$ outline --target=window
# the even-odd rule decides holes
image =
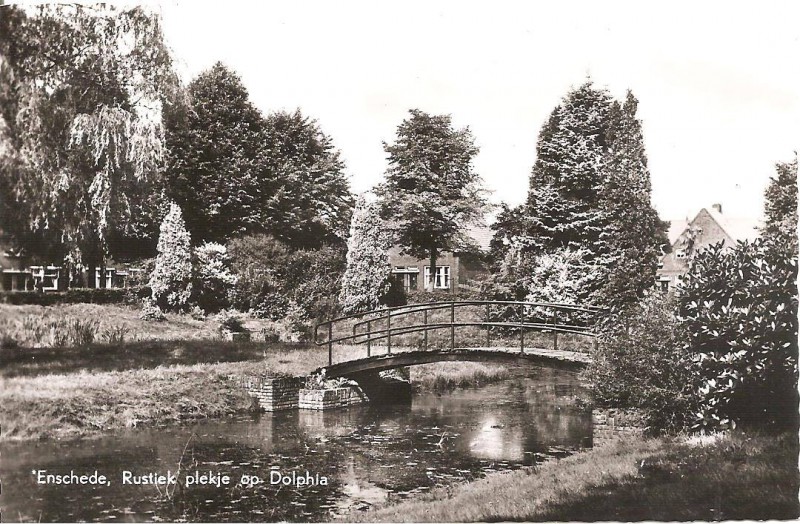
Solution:
[[[417,281],[418,273],[406,272],[396,272],[394,276],[397,282],[402,288],[406,293],[417,289]]]
[[[436,268],[435,289],[450,289],[450,266],[437,266]],[[430,279],[430,266],[425,266],[424,273],[424,281],[426,288]]]

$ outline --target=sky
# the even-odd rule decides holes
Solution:
[[[341,151],[354,192],[365,192],[381,181],[387,164],[382,142],[393,142],[397,127],[414,107],[433,114],[450,114],[456,127],[470,127],[480,151],[474,163],[495,203],[519,204],[526,198],[538,131],[563,95],[589,78],[621,100],[629,88],[638,99],[653,188],[652,203],[663,219],[691,218],[700,208],[720,203],[728,216],[761,217],[763,194],[777,162],[790,161],[800,146],[800,1],[725,2],[531,1],[481,2],[449,1],[357,2],[353,1],[211,2],[168,0],[160,4],[165,34],[181,77],[187,82],[219,60],[240,75],[254,104],[264,112],[299,109],[315,120]]]

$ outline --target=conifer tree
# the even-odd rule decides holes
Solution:
[[[512,243],[521,251],[517,266],[528,267],[527,271],[504,272],[526,280],[526,287],[538,285],[531,275],[542,255],[579,251],[592,274],[583,278],[578,298],[610,306],[629,304],[637,300],[647,288],[652,286],[661,245],[666,243],[665,224],[659,220],[650,200],[651,186],[640,121],[636,118],[637,100],[629,93],[623,105],[614,101],[608,92],[587,82],[567,94],[542,128],[537,145],[537,159],[531,174],[528,201],[515,213],[506,215],[498,230],[506,245]],[[507,240],[510,234],[518,235],[513,241]],[[513,217],[518,223],[506,223]],[[495,241],[495,251],[501,250]],[[538,292],[530,290],[531,297]]]
[[[391,237],[384,222],[380,219],[378,205],[369,203],[362,197],[357,202],[350,227],[350,234],[347,245],[347,265],[343,276],[340,300],[343,311],[348,314],[376,309],[389,289],[390,268],[387,250],[391,247]]]
[[[169,211],[162,222],[160,229],[155,266],[149,282],[152,293],[152,301],[163,310],[182,310],[188,305],[192,289],[192,254],[190,244],[190,236],[185,226],[180,207],[176,203],[171,203]]]
[[[599,195],[606,222],[605,240],[597,262],[604,267],[604,281],[598,300],[607,306],[622,306],[635,303],[653,283],[661,248],[668,241],[665,234],[666,224],[660,220],[651,203],[651,182],[644,145],[641,123],[636,116],[638,101],[629,90],[624,105],[614,101],[607,138],[608,146],[605,157],[606,178],[599,191]]]

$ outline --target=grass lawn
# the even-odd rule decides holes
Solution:
[[[750,435],[739,432],[713,440],[630,440],[579,453],[563,460],[548,462],[534,469],[491,475],[476,482],[437,490],[410,501],[349,516],[351,520],[370,522],[539,521],[589,521],[771,519],[794,519],[800,515],[798,500],[798,445],[796,433],[778,436]]]
[[[184,315],[169,315],[166,323],[139,321],[137,309],[114,305],[75,304],[50,307],[0,305],[5,323],[21,327],[24,319],[32,316],[48,318],[67,317],[93,318],[105,326],[126,325],[136,334],[136,340],[117,344],[100,343],[84,347],[20,347],[0,349],[0,441],[39,438],[79,437],[97,432],[141,425],[163,424],[195,418],[220,416],[256,409],[240,382],[243,378],[268,372],[303,375],[327,364],[327,348],[308,344],[291,344],[258,342],[234,343],[221,340],[217,333],[217,324],[214,320],[198,321]],[[418,389],[443,391],[458,387],[474,386],[506,378],[506,368],[472,363],[439,363],[412,368],[411,376]],[[334,353],[337,362],[366,356],[364,346],[335,346]],[[247,321],[248,329],[257,330],[259,320]],[[395,352],[409,349],[394,346]],[[375,347],[376,354],[386,349]]]

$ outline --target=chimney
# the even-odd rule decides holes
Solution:
[[[718,213],[722,214],[722,208],[721,204],[717,203],[716,203],[712,205],[712,208],[718,212]]]

